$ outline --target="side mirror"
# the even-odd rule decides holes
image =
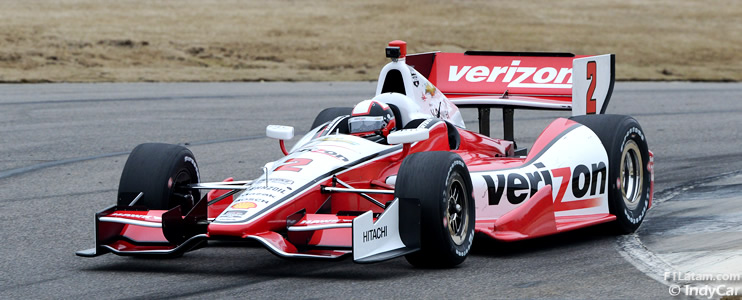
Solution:
[[[390,144],[407,144],[427,140],[429,137],[429,129],[421,128],[414,128],[412,129],[405,129],[391,132],[387,137],[387,142]]]
[[[289,140],[293,138],[294,134],[294,129],[292,126],[274,125],[268,125],[266,128],[266,134],[269,138],[278,139],[280,146],[281,150],[285,156],[289,154],[285,147],[284,140]]]
[[[399,144],[403,144],[403,150],[401,156],[396,160],[401,160],[405,158],[410,152],[412,143],[427,140],[429,137],[429,129],[423,128],[416,128],[412,129],[405,129],[397,131],[390,133],[387,137],[387,143],[394,145]]]
[[[274,125],[268,125],[266,128],[266,135],[270,138],[281,140],[289,140],[293,138],[294,134],[294,129],[292,126]]]

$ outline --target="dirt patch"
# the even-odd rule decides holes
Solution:
[[[6,2],[0,5],[0,82],[192,81],[296,80],[374,80],[386,60],[383,54],[385,43],[399,38],[408,42],[409,52],[483,50],[520,51],[562,51],[584,54],[617,53],[617,78],[625,80],[697,80],[742,81],[742,23],[738,21],[742,8],[733,1],[704,2],[688,0],[630,1],[459,1],[383,1],[354,2],[337,0],[319,1],[291,1],[186,0],[174,1],[27,0]]]

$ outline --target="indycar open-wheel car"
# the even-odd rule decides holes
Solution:
[[[255,240],[275,255],[286,258],[335,259],[350,257],[357,263],[371,263],[404,256],[412,265],[422,267],[452,267],[465,262],[476,234],[503,241],[515,241],[549,235],[603,223],[611,223],[618,233],[631,233],[639,227],[652,204],[654,167],[644,131],[636,120],[628,116],[605,114],[614,85],[614,55],[578,56],[567,53],[522,53],[469,51],[465,53],[436,52],[407,55],[405,42],[393,41],[385,51],[392,61],[381,70],[375,96],[352,107],[326,108],[317,115],[310,130],[288,150],[284,141],[294,139],[294,127],[274,125],[266,127],[266,136],[279,140],[279,148],[286,156],[265,165],[261,176],[250,180],[203,182],[193,153],[181,145],[141,144],[132,151],[122,173],[116,204],[95,214],[95,247],[76,253],[87,258],[109,253],[134,256],[177,256],[206,245],[209,240]],[[557,118],[544,129],[530,148],[518,148],[515,142],[513,120],[516,109],[571,110],[571,118]],[[490,138],[490,110],[503,109],[503,138]],[[467,130],[459,109],[476,108],[479,117],[478,132]]]

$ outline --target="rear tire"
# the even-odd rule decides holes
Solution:
[[[321,111],[317,116],[312,124],[311,129],[313,129],[319,126],[340,116],[347,115],[351,115],[353,108],[351,107],[330,107],[332,108],[327,108]]]
[[[468,169],[459,155],[451,152],[423,152],[412,154],[405,158],[400,168],[396,181],[395,196],[401,199],[419,199],[421,209],[421,250],[405,256],[409,263],[417,267],[438,268],[452,267],[461,264],[467,257],[473,241],[475,220],[475,205],[472,195],[472,185]]]
[[[611,214],[616,215],[615,228],[618,232],[623,234],[635,232],[641,224],[648,208],[650,195],[650,173],[648,169],[649,157],[649,152],[645,136],[639,123],[633,117],[622,115],[586,115],[573,117],[571,119],[588,127],[599,137],[605,148],[609,158],[608,191],[609,210]]]
[[[135,203],[149,209],[168,210],[181,204],[182,212],[187,213],[200,198],[199,191],[185,188],[186,184],[200,183],[200,176],[195,158],[191,151],[182,146],[157,143],[140,144],[131,152],[122,172],[119,187],[117,205],[122,206],[129,205],[141,191],[144,195]]]

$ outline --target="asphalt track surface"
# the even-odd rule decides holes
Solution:
[[[90,259],[75,256],[74,251],[93,247],[93,213],[115,202],[118,180],[129,150],[141,143],[153,141],[188,145],[198,160],[203,181],[218,181],[231,176],[243,180],[257,176],[265,162],[282,157],[276,141],[264,137],[266,124],[293,125],[299,133],[306,132],[316,114],[324,107],[348,106],[373,96],[375,82],[346,83],[277,83],[83,84],[0,85],[0,263],[0,299],[81,298],[294,298],[620,298],[624,299],[669,298],[666,286],[641,272],[619,254],[616,237],[603,226],[517,243],[500,243],[477,237],[469,259],[457,268],[445,270],[414,269],[402,258],[371,265],[356,265],[350,259],[337,262],[283,260],[257,245],[234,243],[215,243],[176,259],[142,259],[107,255]],[[739,129],[742,125],[742,85],[707,83],[617,83],[608,112],[633,115],[642,125],[656,158],[656,193],[719,174],[742,170],[742,146]],[[522,146],[528,146],[554,117],[569,116],[566,112],[516,111],[516,141]],[[493,136],[501,135],[500,115],[493,110]],[[476,129],[475,112],[465,114],[468,127]],[[650,211],[649,220],[658,215]]]

